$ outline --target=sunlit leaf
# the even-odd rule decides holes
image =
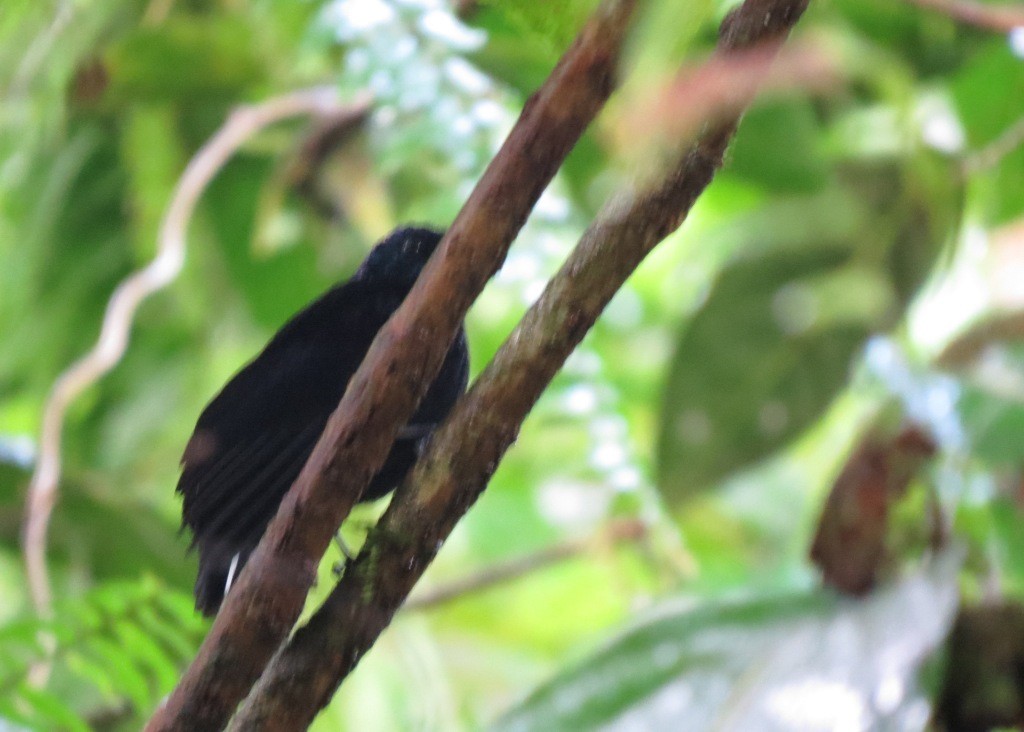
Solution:
[[[659,453],[659,485],[672,504],[773,451],[819,416],[848,378],[850,361],[872,326],[841,306],[854,303],[859,299],[837,300],[817,284],[822,276],[839,270],[844,260],[843,253],[828,252],[782,253],[735,263],[722,274],[705,303],[686,327],[666,385]]]
[[[542,83],[559,58],[550,41],[537,34],[524,33],[521,25],[517,18],[500,9],[485,4],[471,18],[471,24],[487,32],[487,43],[480,49],[469,54],[474,63],[497,79],[514,88],[524,95],[532,94]]]
[[[860,601],[838,599],[824,592],[784,598],[723,602],[698,606],[688,603],[667,604],[594,655],[555,677],[502,718],[493,729],[505,731],[610,729],[833,730],[852,723],[859,728],[924,729],[930,713],[915,682],[918,668],[948,633],[956,612],[958,552],[941,556],[928,567]]]
[[[724,270],[694,317],[685,324],[666,384],[659,448],[659,486],[673,504],[778,450],[817,419],[847,382],[851,360],[869,334],[886,329],[898,321],[955,232],[960,216],[961,190],[948,163],[926,153],[905,159],[849,160],[836,165],[827,189],[808,195],[779,196],[709,233],[724,246],[737,249],[736,260]]]
[[[543,0],[527,0],[519,2],[512,0],[488,0],[487,5],[503,14],[519,27],[521,33],[537,36],[542,39],[559,55],[571,42],[587,17],[598,4],[597,0],[568,0],[555,7]]]

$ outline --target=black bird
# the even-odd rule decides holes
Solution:
[[[183,497],[183,523],[193,530],[192,547],[199,547],[199,570],[195,586],[196,608],[208,616],[217,612],[225,593],[252,552],[306,460],[377,333],[405,297],[440,240],[441,233],[421,228],[400,228],[376,245],[351,279],[331,289],[288,321],[274,336],[260,354],[233,377],[204,409],[184,452],[177,490]],[[444,417],[467,386],[468,354],[464,331],[461,327],[440,371],[409,424],[401,431],[386,461],[361,497],[365,501],[378,499],[396,487],[414,463],[420,443]]]

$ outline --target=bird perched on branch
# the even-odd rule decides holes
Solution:
[[[196,607],[206,615],[214,614],[299,473],[377,333],[407,295],[442,235],[426,228],[400,228],[376,245],[351,279],[331,289],[288,321],[274,336],[260,354],[233,377],[204,409],[184,452],[177,490],[183,497],[183,521],[193,532],[192,547],[199,547],[199,570],[195,587]],[[361,501],[375,500],[395,488],[415,462],[420,445],[467,387],[468,353],[464,332],[461,328],[439,372],[409,424],[401,430],[384,465],[366,488]]]

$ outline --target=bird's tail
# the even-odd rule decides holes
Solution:
[[[196,609],[208,617],[216,614],[225,595],[237,578],[249,555],[250,550],[239,550],[238,545],[231,545],[221,542],[199,542],[199,568],[195,587]]]

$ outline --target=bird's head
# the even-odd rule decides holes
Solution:
[[[356,272],[354,279],[370,280],[410,286],[414,283],[422,269],[442,238],[442,233],[427,228],[399,228],[392,232],[374,247]]]

